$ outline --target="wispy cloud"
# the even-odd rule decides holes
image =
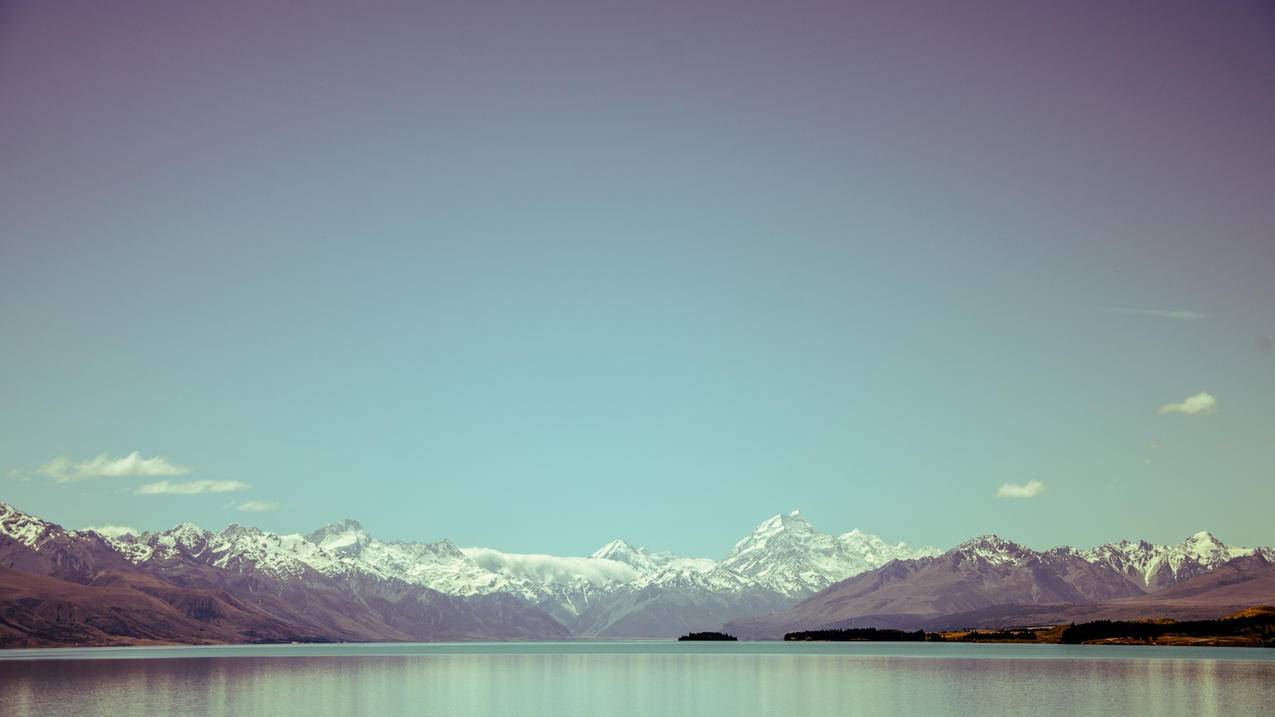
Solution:
[[[998,489],[996,494],[998,498],[1008,498],[1023,499],[1036,497],[1044,492],[1046,488],[1045,484],[1038,480],[1031,480],[1024,484],[1008,483],[1002,484]]]
[[[1158,412],[1160,414],[1179,413],[1187,415],[1205,415],[1215,413],[1219,406],[1217,399],[1211,393],[1201,392],[1186,398],[1180,402],[1167,404],[1161,407]]]
[[[142,457],[139,452],[135,451],[119,459],[112,459],[109,454],[104,453],[92,459],[75,462],[65,457],[54,458],[37,469],[36,473],[50,478],[57,483],[71,482],[106,477],[149,477],[186,475],[192,471],[189,467],[175,464],[162,456],[147,458]]]
[[[276,510],[278,507],[277,503],[257,500],[252,500],[238,504],[234,509],[244,512],[268,512]]]
[[[569,582],[577,576],[583,576],[591,583],[602,584],[612,580],[627,582],[638,577],[638,571],[628,564],[607,559],[576,557],[564,557],[536,554],[522,554],[506,553],[486,548],[466,548],[461,551],[481,566],[492,571],[539,582]]]
[[[141,531],[129,526],[109,524],[98,526],[91,526],[87,529],[98,533],[104,536],[112,538],[118,538],[127,535],[140,535]]]
[[[177,482],[163,481],[146,484],[133,491],[138,495],[192,495],[210,493],[221,493],[244,490],[250,487],[247,483],[236,480],[196,480],[194,481]]]
[[[1106,310],[1112,313],[1126,315],[1178,320],[1199,320],[1209,318],[1207,314],[1185,310],[1172,310],[1146,309],[1122,307],[1113,307]]]

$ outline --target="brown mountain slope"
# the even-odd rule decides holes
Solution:
[[[1275,603],[1275,563],[1256,555],[1233,559],[1209,572],[1189,579],[1172,587],[1146,596],[1061,608],[1055,612],[1043,611],[1037,614],[1037,620],[1056,623],[1111,619],[1170,618],[1180,620],[1217,618],[1236,613],[1252,606]]]
[[[161,642],[211,643],[289,639],[290,634],[286,625],[253,611],[244,610],[218,595],[193,591],[169,592],[171,603],[123,581],[113,585],[83,585],[47,576],[26,574],[0,567],[0,646],[9,647],[73,644],[92,645],[143,644]]]
[[[1251,605],[1273,602],[1275,597],[1275,564],[1260,555],[1233,559],[1209,572],[1190,579],[1154,594],[1155,600],[1162,604],[1193,605]]]
[[[946,615],[975,613],[1008,605],[1023,606],[1085,603],[1143,595],[1142,590],[1118,572],[1062,552],[1038,553],[995,536],[984,536],[965,543],[938,557],[894,562],[835,584],[784,612],[728,622],[722,630],[742,637],[758,639],[779,639],[785,632],[836,626],[913,628]]]
[[[454,597],[424,587],[359,573],[326,575],[310,569],[285,577],[262,571],[250,560],[218,565],[196,528],[188,531],[191,543],[176,545],[167,557],[134,564],[101,536],[91,532],[72,532],[10,508],[5,513],[17,538],[0,532],[0,646],[83,644],[196,643],[471,640],[476,639],[560,639],[568,636],[567,629],[547,614],[523,600],[505,595]]]
[[[285,578],[262,573],[249,563],[235,561],[225,568],[212,564],[213,556],[197,538],[191,545],[178,544],[169,558],[154,558],[144,563],[145,572],[181,589],[223,591],[242,603],[284,622],[296,633],[325,636],[327,640],[360,641],[515,639],[561,639],[569,636],[567,629],[543,611],[521,599],[506,595],[451,596],[422,586],[362,574],[324,575],[310,568]]]
[[[945,562],[923,566],[891,565],[836,585],[785,612],[726,624],[724,631],[756,639],[775,639],[793,630],[869,626],[934,630],[1074,623],[1103,619],[1126,620],[1149,618],[1204,619],[1221,617],[1255,605],[1275,603],[1275,565],[1260,555],[1236,558],[1211,571],[1155,593],[1108,599],[1057,599],[1058,591],[1022,589],[1012,570],[1005,574],[980,570],[939,570]],[[971,609],[960,609],[979,600],[991,601]]]

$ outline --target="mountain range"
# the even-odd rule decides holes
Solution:
[[[991,535],[976,538],[945,552],[929,547],[914,548],[855,530],[837,536],[816,530],[798,511],[764,520],[719,560],[655,552],[615,539],[585,558],[509,553],[487,548],[460,548],[448,541],[414,542],[378,540],[353,519],[334,523],[307,534],[282,535],[236,524],[215,533],[190,524],[144,534],[104,535],[93,530],[68,530],[0,502],[0,645],[195,643],[227,642],[663,638],[724,627],[745,637],[775,638],[787,630],[851,625],[930,626],[949,620],[974,622],[1049,617],[1099,608],[1114,611],[1143,609],[1149,599],[1177,612],[1209,612],[1215,602],[1274,602],[1266,585],[1275,586],[1275,550],[1231,547],[1203,532],[1174,547],[1126,541],[1087,550],[1064,547],[1040,553]]]
[[[1040,552],[991,534],[967,541],[940,555],[895,561],[839,582],[783,611],[729,621],[723,629],[751,639],[775,639],[790,631],[821,628],[882,627],[913,630],[1040,625],[1082,620],[1157,617],[1199,618],[1214,617],[1261,603],[1275,602],[1275,549],[1230,547],[1209,532],[1196,533],[1177,546],[1125,541],[1088,550],[1062,547]]]

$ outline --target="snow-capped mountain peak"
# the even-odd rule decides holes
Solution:
[[[948,552],[966,559],[978,560],[994,565],[1015,564],[1038,554],[1029,549],[1012,541],[1007,540],[996,534],[985,534],[963,542]]]
[[[633,565],[643,562],[649,557],[647,551],[643,548],[634,546],[622,539],[614,539],[590,555],[590,558],[614,560]]]
[[[192,523],[186,522],[156,534],[158,543],[167,547],[179,547],[192,551],[198,551],[208,546],[211,539],[215,537],[214,533],[207,531]]]
[[[1145,588],[1156,589],[1205,572],[1232,559],[1256,554],[1271,555],[1270,549],[1229,546],[1210,532],[1201,530],[1177,545],[1158,545],[1142,540],[1136,542],[1125,540],[1081,552],[1085,559],[1093,563],[1114,568]]]
[[[753,531],[751,535],[741,540],[737,546],[758,537],[768,537],[788,532],[806,535],[817,532],[805,517],[797,509],[787,514],[777,514],[759,524]]]
[[[0,535],[4,535],[30,548],[34,548],[57,527],[35,516],[23,512],[4,502],[0,502]]]
[[[667,552],[653,552],[643,547],[635,546],[621,539],[612,541],[590,555],[591,560],[610,560],[632,567],[641,575],[650,576],[666,570],[689,570],[695,572],[704,572],[715,567],[716,561],[700,558],[687,558]]]
[[[348,519],[318,529],[302,538],[325,553],[335,556],[345,565],[374,575],[432,588],[448,594],[465,596],[498,592],[531,599],[537,594],[534,586],[488,570],[478,564],[450,541],[445,539],[430,543],[381,540],[370,535],[358,521]]]
[[[348,518],[340,522],[330,524],[315,531],[306,536],[307,540],[329,551],[344,555],[350,555],[357,554],[370,542],[371,538],[358,521]]]
[[[1229,559],[1231,550],[1221,540],[1208,531],[1200,531],[1185,540],[1181,545],[1183,552],[1199,561],[1210,563],[1222,558]]]
[[[188,522],[163,531],[111,537],[92,531],[68,531],[0,502],[0,549],[25,558],[25,548],[58,556],[58,566],[74,566],[90,578],[119,554],[137,567],[196,581],[227,573],[252,579],[235,581],[254,586],[284,584],[290,589],[310,586],[363,585],[423,586],[462,599],[479,596],[497,603],[515,598],[543,610],[577,636],[641,636],[677,633],[694,627],[713,627],[736,616],[781,610],[843,580],[892,562],[941,555],[937,549],[889,542],[857,528],[837,535],[820,532],[799,511],[777,514],[756,525],[721,562],[655,551],[616,538],[586,557],[504,552],[487,548],[459,548],[446,539],[428,543],[379,540],[352,519],[334,523],[307,535],[275,533],[233,523],[215,534]],[[1021,569],[1074,571],[1086,580],[1085,589],[1118,596],[1149,593],[1210,571],[1234,558],[1256,554],[1275,561],[1275,550],[1232,547],[1204,530],[1173,546],[1126,540],[1087,550],[1063,546],[1040,553],[994,534],[980,535],[942,554],[941,562],[899,563],[898,569],[953,568],[967,575],[1002,575]],[[111,558],[98,564],[84,556],[104,554]]]
[[[818,531],[798,510],[787,514],[775,515],[760,524],[747,536],[736,544],[730,554],[719,567],[753,579],[782,594],[794,597],[818,591],[833,583],[877,567],[897,558],[913,558],[937,553],[931,549],[912,550],[902,543],[890,546],[878,537],[855,530],[838,537]]]

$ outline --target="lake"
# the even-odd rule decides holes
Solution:
[[[1267,715],[1275,701],[1275,649],[901,643],[687,643],[619,642],[308,645],[0,650],[0,713],[13,717],[36,715],[377,715],[525,715],[536,716],[719,715],[1030,715],[1034,717],[1096,715],[1146,716]]]

